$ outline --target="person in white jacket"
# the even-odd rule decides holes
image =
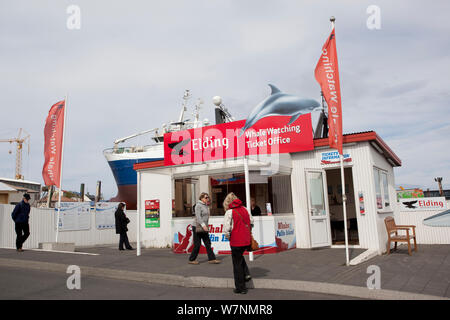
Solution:
[[[199,200],[195,206],[195,216],[193,226],[194,247],[189,258],[189,264],[197,265],[200,263],[196,260],[201,246],[202,239],[208,255],[208,262],[211,264],[219,264],[220,262],[216,257],[211,247],[211,242],[209,236],[209,229],[208,224],[210,212],[208,205],[209,205],[210,201],[209,195],[204,192],[200,194]]]

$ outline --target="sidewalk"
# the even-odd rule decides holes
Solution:
[[[276,254],[257,255],[253,262],[248,262],[255,288],[271,288],[317,292],[338,292],[345,295],[369,298],[391,298],[395,296],[415,299],[414,295],[408,295],[408,293],[450,298],[450,245],[420,245],[417,253],[409,256],[404,246],[389,255],[378,256],[357,266],[345,266],[345,249],[295,249]],[[91,253],[99,255],[88,255],[35,251],[28,250],[22,253],[9,249],[0,249],[0,266],[12,265],[27,268],[35,268],[61,270],[69,265],[77,265],[81,267],[82,273],[86,271],[93,275],[127,279],[127,277],[148,282],[159,282],[188,286],[223,287],[233,288],[231,256],[227,255],[217,256],[223,262],[217,266],[208,264],[206,255],[199,255],[200,266],[187,264],[188,255],[172,253],[170,249],[144,249],[140,257],[136,257],[136,251],[119,251],[115,247],[78,248],[77,251]],[[378,265],[381,270],[381,290],[367,290],[366,285],[367,278],[371,275],[366,273],[368,265]],[[353,248],[350,252],[352,259],[365,250]],[[403,295],[394,291],[402,291]]]

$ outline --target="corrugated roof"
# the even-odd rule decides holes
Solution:
[[[1,182],[0,183],[0,191],[17,191],[17,190],[8,185]]]

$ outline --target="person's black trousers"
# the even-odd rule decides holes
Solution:
[[[128,249],[130,249],[132,248],[129,242],[128,237],[126,232],[122,232],[124,233],[120,233],[119,248],[120,249],[124,249],[123,247],[125,243],[125,247]]]
[[[231,246],[231,250],[233,267],[233,271],[235,284],[235,288],[240,291],[246,289],[245,282],[245,276],[250,275],[250,273],[244,257],[244,252],[249,249],[249,246],[235,247]]]
[[[15,223],[15,231],[17,236],[16,241],[16,247],[17,249],[21,249],[23,245],[24,242],[26,241],[30,234],[29,230],[29,226],[28,222],[22,222],[24,223],[17,222],[19,223]]]
[[[211,244],[209,236],[209,232],[196,232],[196,228],[192,226],[192,230],[194,238],[194,247],[189,258],[189,261],[193,261],[196,260],[201,246],[201,241],[203,240],[207,253],[209,261],[214,260],[216,259],[215,255],[211,247]]]

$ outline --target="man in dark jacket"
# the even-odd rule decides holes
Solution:
[[[124,206],[125,207],[124,203],[119,203],[118,207],[115,213],[115,220],[116,234],[120,234],[119,246],[119,250],[124,250],[123,246],[125,245],[126,249],[130,250],[134,250],[133,249],[130,244],[127,236],[127,232],[128,230],[127,225],[130,221],[126,216],[123,210]]]
[[[16,205],[11,215],[15,223],[15,230],[17,235],[16,242],[16,248],[18,252],[22,252],[23,250],[22,248],[23,244],[30,235],[29,228],[29,223],[30,203],[29,205],[30,195],[25,193],[21,202]]]

